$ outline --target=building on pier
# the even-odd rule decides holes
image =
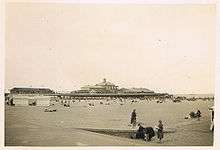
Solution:
[[[153,93],[155,92],[146,88],[131,88],[129,89],[125,88],[121,88],[119,91],[119,93],[129,93],[127,94],[132,93]]]
[[[54,91],[48,88],[41,88],[23,87],[15,87],[11,89],[9,94],[7,98],[7,102],[5,102],[9,105],[18,106],[49,106],[52,98],[52,96],[48,96],[55,93]]]
[[[81,89],[77,91],[71,92],[74,93],[98,93],[102,94],[107,93],[117,93],[118,91],[118,86],[117,86],[114,84],[110,82],[109,82],[104,78],[102,82],[94,85],[88,85],[81,87]]]
[[[15,87],[10,90],[10,94],[51,94],[55,92],[48,88],[38,88],[24,87]]]

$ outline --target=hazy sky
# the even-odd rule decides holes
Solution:
[[[159,92],[180,93],[214,93],[215,37],[215,5],[156,5],[108,4],[76,4],[8,3],[6,7],[6,81],[6,89],[16,86],[49,87],[55,90],[72,90],[79,89],[81,85],[99,83],[104,78],[122,87],[145,87]]]

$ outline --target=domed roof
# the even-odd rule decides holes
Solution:
[[[109,82],[102,82],[95,85],[101,86],[106,85],[115,85],[113,83]]]
[[[104,77],[103,82],[96,84],[98,86],[107,86],[105,85],[110,86],[115,86],[113,83],[109,82],[108,83]]]

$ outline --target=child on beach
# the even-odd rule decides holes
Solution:
[[[157,133],[159,141],[161,142],[161,141],[163,137],[163,125],[161,120],[157,121],[159,122],[158,128],[158,132]]]

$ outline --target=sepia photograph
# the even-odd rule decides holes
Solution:
[[[4,147],[11,147],[19,146],[26,147],[56,147],[120,146],[144,146],[148,147],[169,146],[192,146],[213,147],[214,143],[215,95],[216,31],[216,4],[159,4],[137,3],[85,3],[55,2],[7,1],[5,5],[5,56],[4,115]]]

